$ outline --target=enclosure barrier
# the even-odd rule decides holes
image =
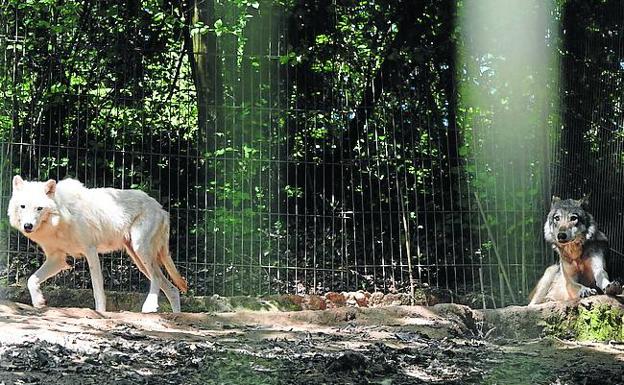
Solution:
[[[198,2],[80,1],[57,4],[0,0],[0,178],[2,214],[6,212],[14,173],[35,180],[77,178],[90,187],[139,188],[159,200],[171,215],[171,251],[194,295],[258,295],[358,290],[409,293],[416,287],[444,288],[474,306],[522,303],[544,268],[555,260],[542,240],[541,227],[552,194],[575,198],[591,192],[591,211],[612,242],[611,272],[621,278],[624,243],[624,129],[622,111],[624,64],[624,6],[616,2],[536,2],[517,14],[537,21],[529,37],[492,22],[488,34],[467,24],[472,10],[449,0],[393,3],[382,7],[371,1],[349,6],[322,2]],[[21,284],[42,262],[42,253],[9,225],[3,214],[0,229],[0,285]],[[102,258],[106,289],[138,292],[147,283],[128,258],[117,253]],[[88,270],[79,258],[73,271],[62,274],[53,284],[74,288],[90,287]],[[513,55],[514,40],[527,40],[526,48],[547,56],[539,65]],[[499,82],[506,70],[517,77],[511,82]]]

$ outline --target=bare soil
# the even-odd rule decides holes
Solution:
[[[440,305],[432,307],[339,308],[321,311],[280,312],[260,311],[241,311],[232,313],[144,314],[129,312],[98,313],[92,310],[72,308],[51,308],[40,310],[19,303],[0,301],[0,384],[322,384],[624,384],[624,346],[620,344],[576,343],[549,338],[512,338],[498,335],[492,323],[462,305]],[[514,322],[527,319],[526,307],[506,308],[494,318],[500,322]],[[521,333],[511,325],[505,325],[505,329]]]

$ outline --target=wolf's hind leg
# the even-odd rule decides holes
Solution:
[[[40,287],[40,285],[48,279],[54,276],[63,270],[68,269],[69,267],[66,262],[65,255],[46,255],[46,259],[42,265],[34,274],[29,277],[27,285],[30,293],[32,305],[37,308],[45,307],[46,302]]]
[[[180,296],[179,291],[164,275],[160,267],[148,269],[139,256],[135,251],[130,243],[126,245],[126,250],[138,268],[146,277],[152,281],[152,274],[158,275],[161,283],[159,288],[164,292],[172,307],[172,312],[180,312]],[[148,305],[146,310],[150,310]],[[149,312],[156,311],[154,310]]]
[[[146,266],[149,274],[150,280],[150,287],[148,295],[142,307],[142,312],[145,313],[157,312],[159,307],[158,302],[158,298],[161,287],[162,276],[162,272],[158,273],[161,269],[153,262]]]
[[[143,273],[147,278],[151,280],[151,276],[150,276],[148,271],[143,262],[140,258],[136,253],[132,246],[131,242],[127,242],[125,246],[126,251],[141,273]]]
[[[89,247],[85,254],[89,267],[90,272],[95,303],[95,311],[102,312],[106,311],[106,298],[104,290],[102,270],[101,269],[100,260],[95,247]]]
[[[153,312],[157,312],[159,307],[158,302],[158,296],[161,288],[171,305],[173,313],[178,313],[181,311],[179,290],[165,277],[159,265],[155,263],[148,268],[151,277],[150,284],[150,290],[142,308],[142,312],[146,313]]]
[[[160,282],[160,287],[169,301],[172,308],[172,312],[177,313],[181,312],[180,299],[180,293],[177,287],[174,286],[164,275],[160,267],[159,266],[155,269],[155,273],[159,276]]]
[[[531,306],[544,302],[554,280],[559,271],[560,266],[558,264],[550,266],[546,269],[541,279],[539,280],[529,304]]]
[[[150,287],[148,295],[142,307],[142,312],[146,313],[158,311],[158,298],[162,283],[163,275],[156,257],[158,245],[154,243],[155,235],[157,230],[154,218],[143,216],[135,222],[130,230],[130,245],[127,249],[134,252],[132,257],[139,268],[146,276],[150,281]]]

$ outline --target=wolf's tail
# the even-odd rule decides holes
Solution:
[[[158,238],[162,240],[162,244],[158,252],[158,259],[161,265],[164,266],[174,284],[179,288],[182,293],[186,293],[188,289],[188,285],[185,279],[179,273],[171,257],[168,244],[169,242],[169,221],[168,214],[165,214],[165,217],[159,230],[160,233]]]

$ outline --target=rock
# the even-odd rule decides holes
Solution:
[[[346,299],[343,294],[335,292],[329,292],[325,294],[326,306],[328,308],[344,307],[346,304]]]
[[[383,299],[382,302],[381,306],[393,306],[410,305],[410,300],[409,295],[402,293],[398,293],[394,294],[386,294]]]
[[[304,297],[300,295],[287,295],[288,301],[289,299],[292,303],[301,307],[304,301]]]
[[[368,307],[368,300],[371,294],[361,290],[357,292],[346,292],[342,293],[346,300],[346,305],[349,307]]]
[[[301,306],[303,310],[326,310],[326,305],[325,300],[322,296],[316,295],[305,295],[302,302]]]
[[[357,303],[358,307],[368,307],[368,298],[370,297],[370,293],[365,292],[360,290],[360,291],[354,293],[353,297]]]
[[[368,365],[368,361],[367,357],[362,354],[357,352],[347,351],[336,359],[336,360],[330,363],[328,367],[328,371],[333,372],[361,372],[365,371]]]
[[[381,292],[375,292],[370,295],[368,302],[369,307],[378,307],[383,305],[384,294]]]

